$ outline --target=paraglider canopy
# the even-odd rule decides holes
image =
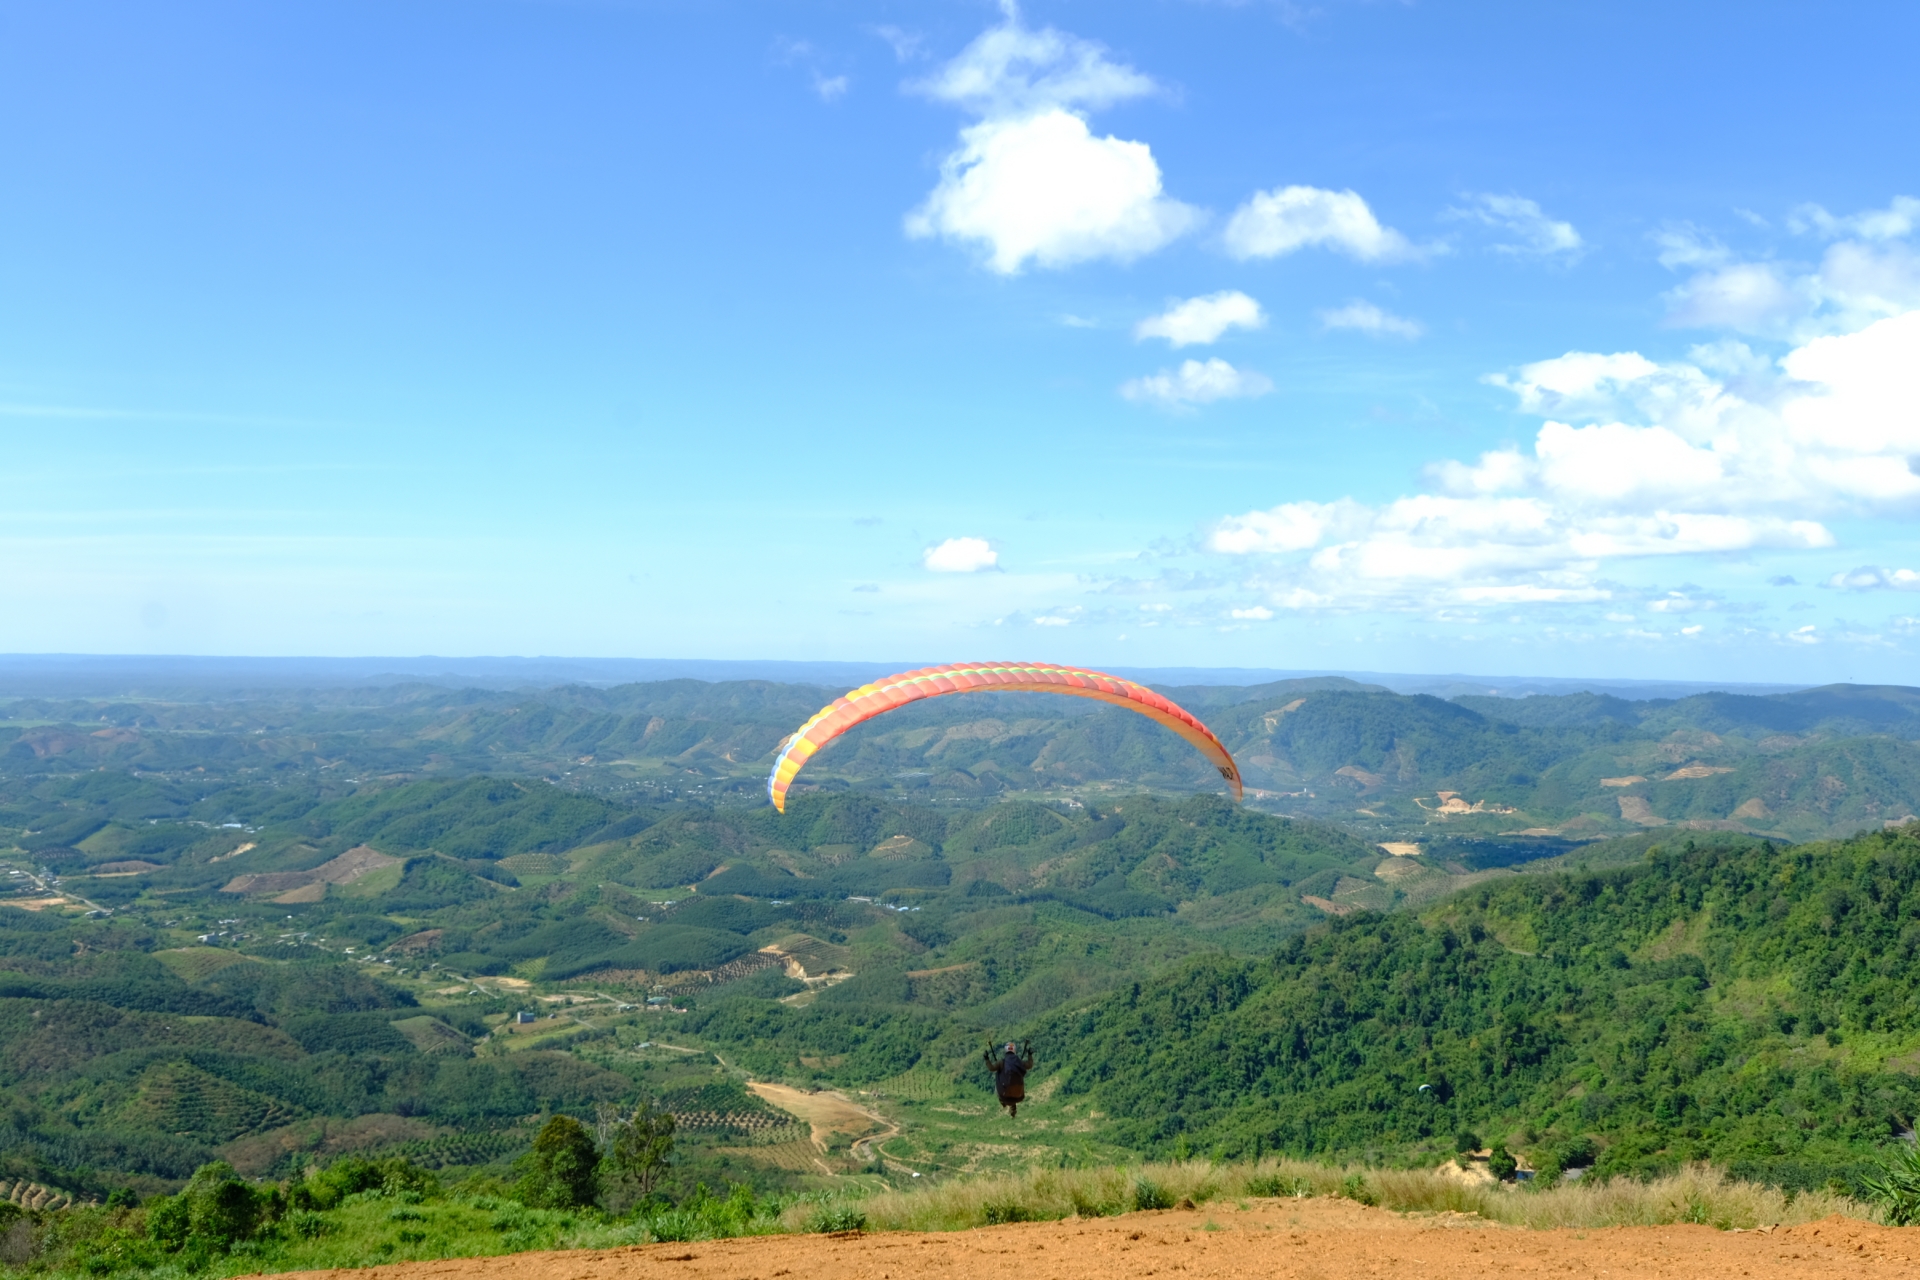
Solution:
[[[851,691],[818,712],[782,745],[768,779],[769,800],[783,813],[788,787],[809,758],[828,742],[858,724],[907,703],[948,694],[982,691],[1057,693],[1106,701],[1143,715],[1167,727],[1199,749],[1231,786],[1236,803],[1242,796],[1242,782],[1237,766],[1223,744],[1203,723],[1169,699],[1141,685],[1099,671],[1041,663],[966,663],[937,666],[896,674]]]

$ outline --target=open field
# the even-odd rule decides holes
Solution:
[[[1387,1275],[1469,1280],[1502,1274],[1721,1277],[1906,1277],[1920,1267],[1920,1228],[1887,1228],[1837,1216],[1797,1226],[1730,1232],[1697,1225],[1535,1231],[1502,1226],[1462,1214],[1401,1214],[1330,1198],[1247,1201],[1099,1219],[1006,1225],[963,1232],[781,1236],[402,1264],[366,1271],[317,1273],[331,1280],[424,1280],[431,1276],[473,1280],[771,1280],[783,1276],[838,1276],[877,1280],[1018,1273],[1025,1280],[1102,1280],[1116,1276],[1295,1277],[1329,1280]]]
[[[810,1125],[812,1144],[822,1152],[826,1151],[834,1133],[856,1138],[850,1151],[856,1159],[872,1157],[871,1146],[898,1134],[900,1126],[854,1103],[837,1093],[825,1091],[812,1092],[774,1083],[753,1082],[746,1087],[770,1104],[800,1118]]]

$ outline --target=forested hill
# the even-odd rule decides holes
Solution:
[[[1920,812],[1920,689],[1838,686],[1763,697],[1723,694],[1634,702],[1592,693],[1522,698],[1402,696],[1340,678],[1319,678],[1241,687],[1199,685],[1164,690],[1208,721],[1241,763],[1254,809],[1345,824],[1376,839],[1514,834],[1576,840],[1668,826],[1741,831],[1794,841],[1840,836]],[[572,688],[508,692],[406,686],[199,704],[16,700],[0,703],[0,777],[62,777],[98,770],[190,780],[200,800],[235,782],[299,783],[321,799],[419,778],[501,774],[537,777],[620,802],[758,804],[773,754],[784,737],[841,690],[807,685],[679,680],[606,689]],[[1214,771],[1180,739],[1144,718],[1098,703],[1038,694],[975,694],[914,704],[855,728],[810,762],[798,790],[855,791],[930,804],[980,804],[1008,798],[1097,800],[1116,793],[1219,791]]]
[[[1911,830],[1791,849],[1763,842],[1658,848],[1641,865],[1602,873],[1522,877],[1479,886],[1416,915],[1361,914],[1331,921],[1257,961],[1211,956],[1122,992],[1046,1032],[1066,1049],[1062,1092],[1108,1114],[1128,1145],[1165,1152],[1450,1150],[1459,1131],[1505,1140],[1542,1163],[1592,1151],[1602,1170],[1629,1171],[1706,1158],[1785,1183],[1818,1181],[1910,1128],[1920,1113],[1920,840]]]

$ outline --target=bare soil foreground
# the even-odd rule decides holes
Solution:
[[[1487,1280],[1489,1276],[1676,1277],[1686,1280],[1920,1276],[1920,1228],[1889,1228],[1838,1217],[1800,1226],[1724,1232],[1704,1225],[1539,1231],[1500,1226],[1463,1214],[1404,1214],[1323,1198],[1261,1201],[1097,1219],[1009,1225],[957,1232],[774,1236],[693,1243],[398,1264],[369,1270],[309,1273],[327,1280],[728,1280],[922,1280],[977,1280],[985,1274],[1031,1280],[1089,1280],[1157,1276],[1185,1279],[1293,1276],[1311,1280],[1405,1277],[1423,1280]]]

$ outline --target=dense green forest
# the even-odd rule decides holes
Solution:
[[[1576,1150],[1605,1172],[1633,1171],[1710,1158],[1749,1176],[1815,1186],[1913,1126],[1920,1104],[1920,841],[1909,830],[1838,843],[1787,848],[1748,840],[1658,848],[1634,867],[1515,878],[1460,893],[1418,914],[1361,914],[1330,922],[1253,961],[1213,956],[1114,996],[1051,1030],[1070,1050],[1063,1094],[1083,1095],[1110,1114],[1133,1148],[1306,1153],[1446,1147],[1461,1130],[1492,1134],[1555,1161]]]
[[[1910,829],[1895,826],[1920,804],[1920,690],[1837,687],[1765,698],[1409,698],[1332,679],[1169,690],[1209,721],[1247,766],[1249,803],[1235,807],[1179,739],[1127,712],[1032,694],[939,699],[860,727],[818,757],[782,816],[763,803],[763,771],[782,737],[837,690],[748,682],[495,692],[396,687],[207,702],[10,701],[0,728],[0,1177],[85,1198],[170,1190],[215,1158],[251,1177],[286,1177],[350,1154],[502,1176],[548,1117],[663,1098],[686,1123],[675,1177],[777,1190],[855,1175],[854,1129],[813,1140],[748,1081],[838,1089],[899,1132],[885,1152],[915,1171],[1189,1151],[1440,1159],[1462,1130],[1501,1136],[1536,1160],[1645,1171],[1700,1156],[1796,1185],[1845,1175],[1914,1116],[1920,1030],[1907,1010]],[[1010,1145],[976,1064],[982,1041],[1012,1034],[1045,1046],[1034,1096]]]

